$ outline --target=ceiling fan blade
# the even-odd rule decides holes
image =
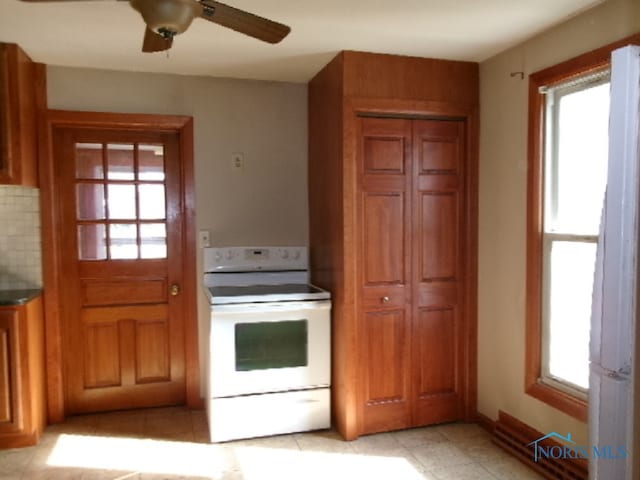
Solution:
[[[150,29],[146,27],[143,43],[142,51],[146,53],[156,52],[161,51],[167,50],[171,48],[173,42],[173,38],[165,39],[163,36],[156,33]]]
[[[203,10],[201,17],[205,19],[236,31],[269,43],[278,43],[290,33],[290,27],[227,5],[213,0],[200,0]]]

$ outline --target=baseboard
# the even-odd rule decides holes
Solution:
[[[545,435],[502,411],[499,411],[499,418],[496,422],[493,430],[494,442],[522,462],[548,479],[573,480],[588,480],[588,462],[582,459],[546,458],[539,458],[537,463],[534,459],[534,449],[530,444]],[[539,443],[547,447],[562,446],[560,444],[548,438]]]
[[[478,425],[490,434],[494,435],[494,431],[496,422],[483,414],[478,412],[476,412],[475,416],[475,420]]]

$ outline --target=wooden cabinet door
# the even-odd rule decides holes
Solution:
[[[441,120],[414,120],[413,125],[413,266],[414,303],[412,313],[413,416],[415,425],[423,425],[460,419],[462,415],[462,383],[465,372],[465,340],[461,326],[464,277],[463,241],[464,225],[463,211],[464,199],[465,122]]]
[[[22,349],[20,343],[20,336],[18,331],[20,316],[18,310],[13,308],[0,308],[0,433],[12,433],[21,430],[23,426],[23,411],[21,401],[21,391],[23,387],[23,382],[20,353]]]
[[[20,47],[14,44],[0,43],[0,184],[18,184],[28,186],[38,185],[37,160],[37,107],[46,108],[45,81],[40,81],[44,75],[44,65],[36,66]]]
[[[62,304],[67,413],[122,409],[183,403],[185,399],[184,307],[180,290],[182,270],[183,230],[181,211],[181,167],[177,134],[147,131],[117,131],[82,128],[55,131],[54,144],[57,169],[56,187],[61,204],[60,211],[62,247],[61,252],[66,269],[63,273],[64,297]]]
[[[360,185],[358,197],[359,251],[360,304],[359,333],[360,356],[361,434],[409,427],[411,414],[410,332],[411,276],[411,120],[360,118],[358,167]]]

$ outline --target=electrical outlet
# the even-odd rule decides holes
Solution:
[[[232,169],[236,171],[240,171],[243,170],[244,166],[244,157],[243,153],[233,153],[232,156]]]
[[[199,235],[200,247],[202,248],[206,248],[210,247],[210,232],[207,230],[200,230]]]

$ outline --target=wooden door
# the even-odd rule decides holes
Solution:
[[[181,194],[181,169],[178,134],[148,131],[125,131],[68,127],[56,129],[53,138],[56,167],[55,187],[58,200],[61,250],[61,262],[65,267],[60,280],[66,411],[71,413],[153,406],[184,403],[185,396],[184,307],[181,292],[183,261],[182,255],[183,237]]]
[[[413,419],[414,425],[424,425],[460,419],[463,415],[462,386],[464,371],[466,341],[461,324],[464,293],[464,222],[465,128],[464,122],[443,120],[413,120],[413,286],[412,331]]]
[[[359,121],[358,199],[360,304],[359,331],[361,386],[361,433],[370,433],[455,420],[462,417],[462,386],[465,342],[460,325],[464,278],[463,250],[464,160],[464,122],[459,121],[361,117]]]
[[[411,415],[410,331],[411,299],[411,168],[411,120],[360,118],[359,164],[358,164],[360,184],[358,202],[360,245],[359,252],[361,313],[359,321],[360,373],[362,405],[362,434],[409,427]]]

